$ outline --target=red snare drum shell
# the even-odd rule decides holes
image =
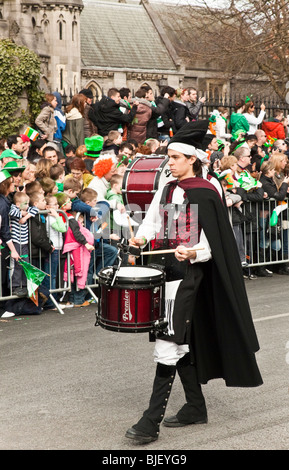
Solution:
[[[144,266],[134,267],[120,268],[120,275],[116,277],[114,285],[111,287],[107,282],[107,275],[108,267],[101,270],[99,274],[99,281],[101,292],[101,297],[99,305],[98,323],[104,328],[120,332],[147,332],[152,330],[154,322],[162,317],[164,289],[164,273],[156,268],[151,268]],[[127,278],[127,274],[132,275]]]

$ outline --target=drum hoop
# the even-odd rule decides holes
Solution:
[[[117,277],[117,273],[115,278],[114,287],[118,287],[118,284],[122,288],[131,289],[135,289],[137,285],[141,285],[142,289],[149,288],[157,287],[163,284],[165,277],[165,273],[159,269],[151,266],[148,268],[151,270],[158,271],[159,273],[158,275],[154,276],[140,277],[142,276],[123,276]],[[107,287],[107,282],[108,278],[102,271],[108,269],[108,266],[98,273],[99,281],[100,285],[101,284],[105,283]],[[148,269],[147,266],[137,266],[138,269]]]
[[[116,332],[129,333],[138,333],[149,332],[153,330],[153,323],[155,322],[144,322],[143,325],[145,326],[138,326],[143,324],[141,323],[131,323],[129,327],[121,326],[119,322],[113,320],[109,320],[109,325],[104,318],[100,315],[98,318],[98,322],[103,329],[105,329]],[[150,325],[148,324],[151,323]]]

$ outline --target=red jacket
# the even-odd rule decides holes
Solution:
[[[283,124],[279,121],[275,120],[270,121],[270,120],[266,121],[263,121],[262,128],[262,129],[265,133],[267,137],[275,138],[276,139],[280,139],[284,140],[286,136]]]

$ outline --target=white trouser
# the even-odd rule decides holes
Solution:
[[[185,344],[183,345],[179,345],[173,342],[163,340],[159,339],[156,339],[154,353],[154,362],[161,363],[165,365],[176,365],[177,363],[183,356],[189,352],[189,345]]]

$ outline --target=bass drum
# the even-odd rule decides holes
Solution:
[[[124,174],[122,191],[124,203],[127,208],[135,211],[137,205],[141,211],[146,212],[157,190],[165,186],[170,181],[174,179],[171,174],[168,164],[168,157],[155,155],[145,155],[134,158],[128,166]]]

